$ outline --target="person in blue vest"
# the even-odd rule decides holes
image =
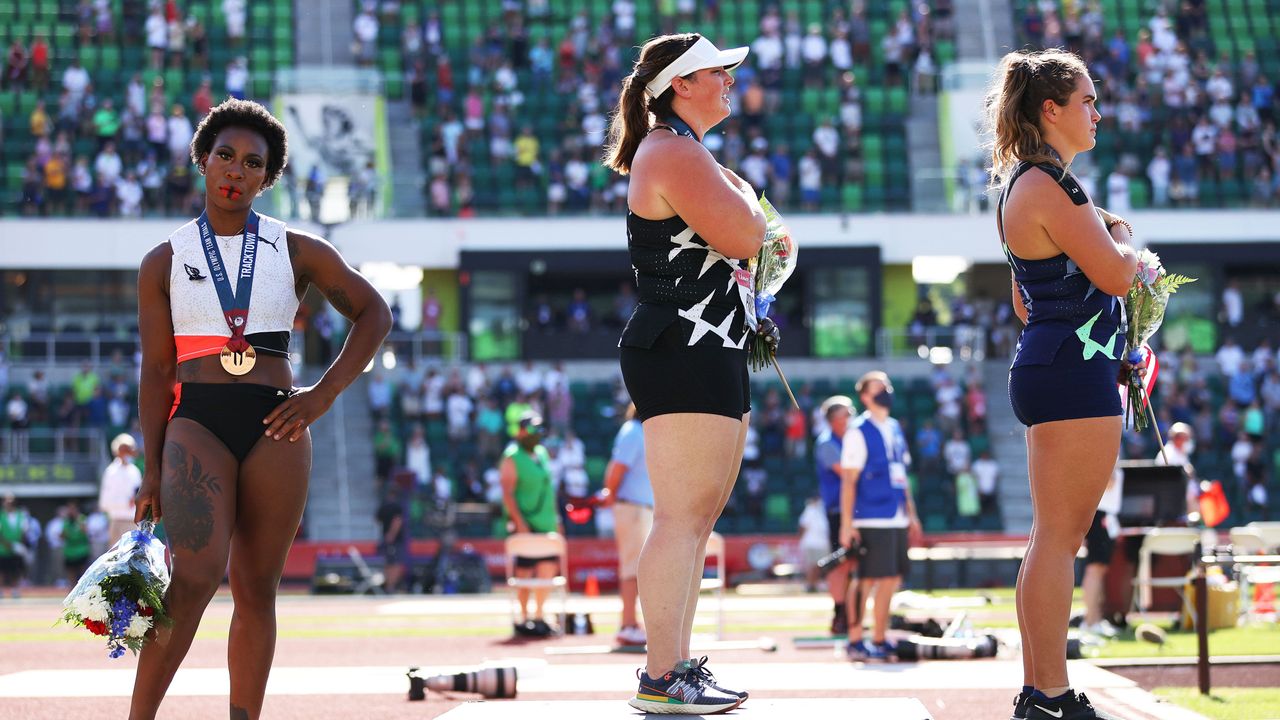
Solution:
[[[835,395],[824,401],[821,408],[829,428],[819,435],[815,443],[814,452],[819,491],[828,520],[830,543],[832,549],[840,547],[841,512],[840,503],[842,482],[841,459],[843,439],[848,427],[853,405],[852,399],[843,395]],[[832,636],[848,633],[850,613],[848,607],[851,602],[849,595],[849,584],[854,555],[849,555],[847,559],[827,567],[826,580],[834,605],[834,614],[830,629]]]
[[[870,597],[875,597],[872,637],[868,642],[861,638],[860,627],[850,626],[848,651],[852,659],[889,659],[895,649],[886,638],[889,621],[890,601],[907,573],[909,540],[920,536],[920,526],[907,475],[910,458],[904,434],[898,422],[890,416],[893,402],[893,386],[884,371],[871,371],[862,376],[854,386],[860,401],[866,410],[851,423],[843,438],[841,451],[840,546],[862,545],[863,553],[860,559],[858,595],[862,604]],[[864,616],[865,605],[850,616]]]

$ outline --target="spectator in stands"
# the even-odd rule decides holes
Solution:
[[[150,69],[154,71],[161,70],[164,66],[165,53],[168,47],[169,35],[167,23],[165,19],[163,6],[152,6],[151,12],[146,21],[144,29],[146,37],[147,46],[150,51]]]
[[[389,420],[383,419],[379,422],[373,439],[375,460],[375,474],[380,483],[384,483],[389,479],[391,471],[397,464],[401,462],[402,450],[400,441],[393,431]]]
[[[186,163],[190,144],[194,135],[194,131],[186,113],[185,106],[179,103],[174,103],[167,121],[167,144],[171,159],[174,164]]]
[[[226,27],[226,35],[232,46],[238,45],[243,41],[246,24],[246,0],[222,0],[222,9]]]
[[[355,39],[354,48],[354,53],[359,63],[366,66],[372,65],[376,50],[376,43],[379,32],[379,22],[374,12],[374,3],[364,2],[361,10],[353,21],[353,31]]]
[[[37,157],[30,157],[25,166],[22,177],[22,197],[20,207],[23,213],[29,215],[44,214],[43,175]]]
[[[947,442],[944,448],[944,456],[948,472],[953,475],[969,468],[971,463],[971,448],[961,429],[957,428],[952,433],[951,439]]]
[[[423,425],[414,423],[411,436],[405,446],[405,467],[413,472],[416,484],[425,485],[431,477],[431,462],[430,449],[427,443]]]
[[[227,94],[231,97],[237,99],[245,99],[249,80],[249,71],[247,59],[243,57],[239,57],[230,61],[226,67],[224,84]]]
[[[37,34],[33,40],[30,49],[30,84],[32,89],[40,93],[47,92],[50,70],[50,48],[43,34]]]
[[[195,112],[197,119],[203,119],[211,110],[214,104],[211,81],[208,77],[204,77],[201,81],[192,98],[192,106]]]
[[[919,539],[921,529],[907,476],[907,469],[912,460],[899,422],[890,416],[893,405],[893,386],[884,371],[873,371],[863,375],[854,386],[865,412],[851,422],[843,438],[841,450],[841,486],[839,540],[842,547],[862,546],[866,553],[859,561],[859,586],[857,594],[863,604],[874,595],[875,612],[871,640],[864,640],[859,627],[851,623],[847,650],[851,659],[888,659],[897,649],[886,640],[891,599],[909,570],[908,549],[910,542]],[[851,619],[864,617],[864,604],[849,615]]]
[[[24,88],[26,84],[29,60],[26,48],[22,44],[21,39],[15,36],[12,40],[7,57],[4,78],[4,88],[12,90]]]
[[[1099,114],[1093,103],[1098,93],[1083,61],[1071,52],[1051,51],[1006,54],[990,95],[988,124],[996,137],[992,154],[993,172],[1002,188],[1000,234],[1008,249],[1014,285],[1014,309],[1026,325],[1010,373],[1009,390],[1012,406],[1027,429],[1034,520],[1032,536],[1016,589],[1024,653],[1024,686],[1015,701],[1015,710],[1031,720],[1066,716],[1082,718],[1102,717],[1070,689],[1065,651],[1074,559],[1119,455],[1122,428],[1120,399],[1115,386],[1121,363],[1103,351],[1120,332],[1121,309],[1115,298],[1128,292],[1137,263],[1125,222],[1094,207],[1076,178],[1067,171],[1077,156],[1093,147]],[[1070,397],[1046,389],[1061,387],[1065,377],[1072,377]],[[1074,298],[1073,303],[1045,306],[1042,298]],[[1068,258],[1084,272],[1068,269]],[[1091,453],[1080,455],[1079,447],[1090,447]],[[1080,324],[1078,335],[1070,326]]]
[[[977,460],[972,463],[971,471],[976,482],[983,514],[993,513],[997,508],[999,468],[999,464],[993,457],[990,449],[984,449]]]

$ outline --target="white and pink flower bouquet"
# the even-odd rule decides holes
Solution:
[[[1145,373],[1130,372],[1121,388],[1126,426],[1140,431],[1148,426],[1150,390],[1155,380],[1158,364],[1154,353],[1146,343],[1161,326],[1170,297],[1181,286],[1196,280],[1184,275],[1168,273],[1157,254],[1147,248],[1139,253],[1137,270],[1132,284],[1123,301],[1128,322],[1126,332],[1125,359],[1132,368],[1145,368]]]

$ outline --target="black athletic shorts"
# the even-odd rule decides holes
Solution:
[[[1105,526],[1105,513],[1101,511],[1096,511],[1091,526],[1086,535],[1085,540],[1087,554],[1084,564],[1110,564],[1115,545],[1115,541],[1108,532]]]
[[[858,528],[861,538],[861,545],[866,549],[859,568],[859,576],[864,579],[899,577],[905,578],[909,572],[908,541],[908,528],[898,528],[864,527]]]
[[[554,555],[549,556],[540,556],[536,557],[514,556],[514,568],[530,569],[535,568],[543,563],[552,562],[558,562],[560,556]]]
[[[705,345],[689,347],[685,345],[679,322],[672,322],[648,348],[621,346],[620,363],[624,382],[637,411],[637,418],[643,421],[659,415],[675,413],[703,413],[720,415],[739,420],[751,410],[749,374],[746,351]]]

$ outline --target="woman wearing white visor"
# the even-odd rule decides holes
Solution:
[[[727,501],[739,470],[750,413],[746,350],[752,279],[743,259],[755,256],[764,240],[765,220],[755,191],[733,172],[719,165],[701,142],[704,133],[729,115],[730,71],[744,60],[748,47],[722,51],[696,33],[656,37],[644,45],[632,73],[623,80],[618,107],[612,120],[605,165],[632,178],[628,190],[628,244],[640,301],[621,336],[620,368],[642,425],[654,500],[653,524],[639,560],[638,587],[648,632],[648,657],[632,707],[649,713],[708,714],[731,710],[745,701],[746,693],[722,689],[705,666],[706,658],[691,658],[690,639],[708,538]],[[776,342],[776,328],[769,327],[763,340]]]

